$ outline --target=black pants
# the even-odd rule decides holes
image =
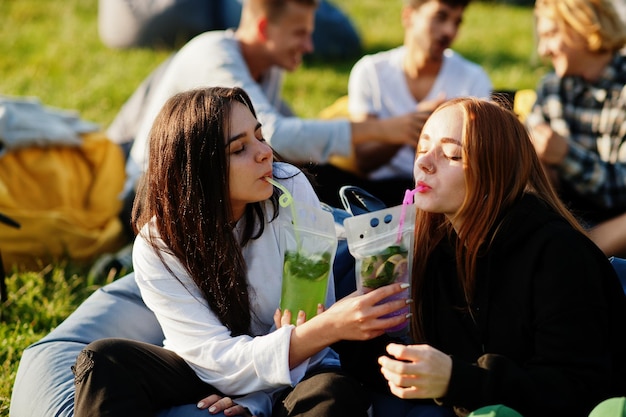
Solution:
[[[371,404],[371,400],[362,385],[355,379],[341,372],[337,367],[333,369],[323,369],[309,374],[293,388],[286,389],[274,404],[272,417],[367,417],[367,410]]]
[[[153,416],[160,410],[179,405],[192,404],[213,393],[222,394],[210,385],[201,381],[187,363],[175,353],[158,346],[125,339],[102,339],[88,345],[78,356],[73,371],[75,375],[75,417],[94,417]],[[273,417],[306,417],[345,416],[366,417],[370,402],[361,385],[356,380],[343,374],[337,369],[324,369],[309,374],[293,388],[286,388],[274,405]]]
[[[201,381],[183,359],[173,352],[155,345],[124,339],[102,339],[90,344],[78,355],[76,363],[72,370],[75,376],[75,417],[154,416],[159,410],[185,404],[195,403],[212,393],[219,393],[213,387]]]

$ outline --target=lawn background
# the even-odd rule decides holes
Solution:
[[[0,95],[38,97],[45,105],[78,111],[83,118],[99,123],[104,128],[112,121],[119,108],[145,76],[169,55],[172,51],[147,49],[111,50],[101,44],[97,31],[97,0],[0,0],[0,54]],[[66,263],[42,267],[39,272],[15,273],[8,277],[9,298],[0,309],[0,417],[8,417],[11,389],[21,354],[24,348],[45,335],[75,309],[77,305],[104,282],[88,283],[83,270]],[[533,31],[532,9],[493,2],[474,2],[468,7],[455,49],[468,58],[484,66],[497,90],[512,90],[533,88],[548,68],[536,58]],[[297,114],[304,117],[315,117],[321,110],[346,93],[349,72],[356,59],[327,62],[308,59],[302,67],[287,77],[284,95]],[[398,46],[402,41],[400,18],[401,0],[332,0],[350,15],[363,39],[365,54]]]

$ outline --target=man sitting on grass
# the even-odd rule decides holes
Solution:
[[[332,155],[350,156],[354,145],[371,141],[402,145],[416,144],[417,136],[418,114],[414,112],[390,119],[353,122],[346,120],[308,120],[295,117],[280,96],[284,72],[296,70],[301,64],[303,55],[313,51],[312,36],[317,0],[248,0],[243,5],[240,23],[236,30],[205,32],[190,41],[148,78],[125,106],[109,131],[110,136],[117,142],[132,140],[132,145],[127,166],[128,181],[126,190],[131,190],[144,169],[147,136],[156,115],[165,101],[173,95],[191,88],[217,86],[243,88],[250,95],[267,139],[278,153],[293,163],[324,162]]]

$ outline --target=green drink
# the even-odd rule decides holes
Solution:
[[[325,252],[320,255],[310,255],[306,256],[300,253],[288,251],[285,254],[280,307],[283,311],[287,309],[292,313],[292,324],[296,323],[297,315],[300,310],[305,311],[307,321],[317,314],[317,304],[324,304],[326,296],[329,275],[331,268],[331,253]]]

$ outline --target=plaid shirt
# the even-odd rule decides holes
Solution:
[[[561,165],[556,167],[562,188],[569,191],[572,207],[575,211],[577,204],[583,205],[583,211],[605,212],[602,217],[608,217],[626,211],[626,119],[626,53],[620,50],[603,73],[600,79],[591,84],[579,77],[571,76],[560,78],[553,73],[546,75],[537,88],[537,100],[526,122],[530,128],[541,123],[549,123],[553,130],[569,141],[569,151]]]

